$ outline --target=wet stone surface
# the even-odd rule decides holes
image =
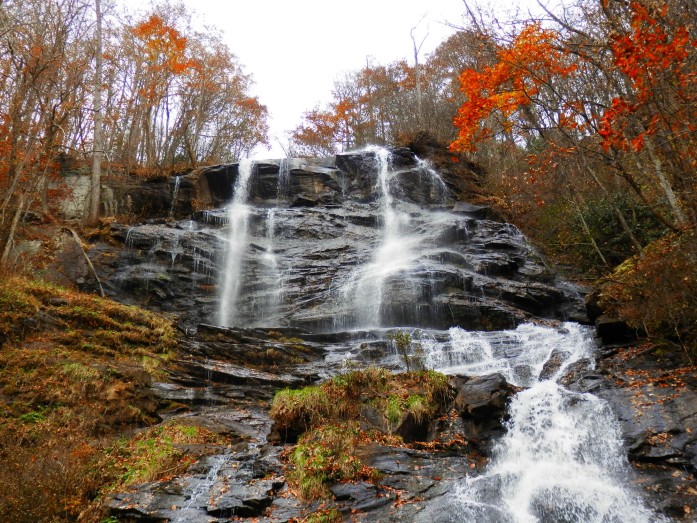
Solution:
[[[394,238],[396,252],[385,259],[400,261],[392,268],[370,275],[371,259],[385,237],[386,203],[378,188],[374,153],[342,155],[314,165],[291,160],[287,195],[278,196],[279,163],[259,163],[251,178],[247,244],[236,269],[241,286],[236,301],[235,325],[300,327],[314,331],[340,331],[366,324],[360,307],[368,301],[378,302],[371,321],[383,327],[406,325],[442,329],[456,324],[469,329],[491,330],[514,327],[533,316],[562,319],[584,319],[583,305],[576,289],[555,285],[556,279],[514,226],[490,220],[482,207],[462,204],[444,181],[420,164],[411,153],[397,151],[386,183],[391,204],[389,211],[399,226]],[[221,207],[194,213],[190,219],[175,221],[163,217],[133,226],[112,224],[110,232],[93,246],[89,253],[108,294],[121,302],[138,304],[178,315],[184,324],[216,323],[219,316],[217,291],[224,278],[229,225],[225,207],[238,172],[236,165],[203,169],[183,179],[189,185],[206,182],[211,204]],[[298,198],[314,199],[312,206],[298,206]]]
[[[531,321],[544,321],[557,345],[570,329],[556,320],[587,321],[580,290],[556,277],[516,228],[496,220],[488,209],[459,201],[456,182],[435,177],[408,149],[392,150],[390,171],[380,180],[376,152],[351,153],[320,160],[265,161],[257,164],[250,183],[245,248],[235,268],[225,266],[231,238],[227,205],[240,170],[238,164],[200,169],[183,177],[167,215],[133,226],[115,224],[94,242],[89,254],[110,297],[178,315],[185,340],[167,378],[152,385],[166,418],[181,417],[227,437],[229,446],[192,449],[201,457],[185,474],[116,494],[109,503],[110,513],[120,521],[220,522],[242,520],[269,522],[299,521],[330,506],[340,510],[345,521],[445,523],[468,520],[457,497],[465,477],[483,478],[479,502],[488,507],[484,521],[496,521],[503,478],[486,472],[501,450],[495,447],[510,425],[511,401],[534,380],[554,379],[570,390],[561,396],[571,405],[586,401],[578,393],[593,392],[606,400],[619,419],[633,471],[632,481],[651,507],[678,521],[696,521],[697,413],[694,372],[683,362],[668,362],[660,369],[640,359],[631,362],[650,374],[628,375],[624,348],[605,348],[596,367],[590,353],[565,366],[573,348],[545,347],[545,358],[534,364],[525,361],[533,349],[524,343],[534,329],[512,330]],[[332,484],[330,500],[304,504],[286,482],[281,446],[270,443],[269,405],[276,391],[316,383],[354,366],[380,365],[399,372],[405,368],[388,335],[404,330],[435,356],[429,360],[436,368],[455,369],[450,381],[454,400],[426,427],[400,435],[411,444],[362,443],[356,451],[361,461],[378,472],[378,480]],[[219,290],[228,271],[234,270],[240,283],[235,302],[234,328],[219,327]],[[379,427],[379,418],[364,410],[363,426]],[[85,288],[94,285],[86,271],[73,269]],[[534,509],[549,516],[556,509],[538,500]],[[477,338],[472,331],[493,332],[490,338]],[[63,264],[77,266],[81,259],[66,257]],[[278,183],[286,167],[288,184]]]

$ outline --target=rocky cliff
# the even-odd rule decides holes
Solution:
[[[231,447],[210,447],[188,474],[149,483],[115,496],[109,506],[117,520],[172,521],[226,521],[233,517],[285,522],[324,515],[358,521],[461,521],[474,516],[495,522],[505,491],[501,485],[515,484],[525,471],[497,477],[513,446],[504,436],[522,429],[514,417],[527,404],[515,394],[551,382],[565,410],[587,421],[597,409],[601,427],[574,427],[556,432],[585,435],[568,462],[607,460],[606,448],[613,448],[610,482],[629,483],[604,514],[595,512],[598,501],[584,505],[558,485],[541,487],[526,509],[543,520],[587,521],[620,520],[629,513],[637,522],[668,517],[692,522],[697,493],[693,434],[697,434],[694,370],[682,362],[638,357],[630,342],[601,348],[592,338],[592,328],[562,321],[587,323],[580,290],[557,277],[514,226],[500,222],[488,209],[467,203],[459,185],[404,148],[383,152],[373,149],[322,160],[263,161],[252,164],[244,200],[237,197],[245,167],[238,164],[205,168],[171,180],[160,193],[159,216],[133,226],[114,223],[95,237],[89,255],[108,294],[118,300],[176,314],[188,339],[168,378],[153,385],[162,401],[181,405],[175,416],[186,416],[232,439]],[[450,398],[423,424],[396,429],[366,397],[358,418],[360,429],[401,433],[402,443],[381,437],[361,443],[353,450],[362,463],[376,471],[375,477],[331,485],[331,496],[323,502],[302,502],[288,477],[288,461],[282,455],[284,437],[273,429],[267,406],[280,388],[296,389],[359,368],[374,365],[402,372],[410,360],[450,373]],[[88,290],[96,284],[88,272],[67,260],[68,271]],[[232,273],[234,290],[227,298],[234,313],[220,314],[221,290]],[[396,343],[406,331],[410,335],[407,354]],[[552,426],[535,416],[530,425]],[[471,487],[466,475],[485,487]],[[294,427],[296,436],[311,427]],[[591,399],[589,391],[606,400]]]

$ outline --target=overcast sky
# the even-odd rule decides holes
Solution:
[[[385,63],[404,58],[413,64],[413,46],[409,31],[414,27],[417,44],[424,40],[420,57],[431,51],[454,31],[446,23],[462,25],[464,9],[463,0],[351,0],[340,2],[327,0],[182,0],[196,15],[197,26],[212,25],[221,30],[228,45],[255,80],[253,92],[269,110],[271,150],[256,153],[267,157],[282,156],[280,143],[287,143],[285,133],[298,125],[304,112],[329,101],[334,81],[344,73],[365,67],[367,57],[372,57],[376,63]],[[124,0],[131,6],[142,5],[142,0]],[[508,0],[505,5],[513,6],[521,0]]]
[[[462,20],[463,0],[353,0],[342,2],[327,0],[183,0],[198,16],[198,22],[216,26],[222,31],[226,42],[255,80],[254,92],[270,111],[272,150],[264,153],[282,156],[278,140],[286,143],[285,132],[300,124],[302,113],[320,103],[329,101],[333,82],[345,72],[363,68],[369,55],[380,64],[407,57],[413,63],[413,46],[409,30],[418,25],[415,34],[418,44],[425,37],[421,54],[431,51],[453,31],[444,22],[460,24]]]

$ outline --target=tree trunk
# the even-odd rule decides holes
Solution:
[[[101,0],[95,0],[96,20],[96,53],[95,68],[94,91],[94,121],[93,154],[91,181],[91,194],[90,209],[88,217],[88,223],[96,224],[99,218],[100,210],[101,184],[101,164],[104,146],[102,129],[103,125],[102,114],[102,64],[103,60],[102,41],[102,23]]]
[[[27,198],[25,193],[23,193],[16,208],[14,215],[6,240],[2,255],[0,258],[0,265],[6,265],[8,261],[11,250],[14,243],[14,235],[20,220],[22,216]]]

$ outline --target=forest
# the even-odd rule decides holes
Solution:
[[[258,276],[248,287],[305,320],[336,319],[332,301],[316,301],[341,267],[349,284],[336,305],[380,316],[389,278],[363,280],[359,269],[378,269],[396,255],[376,256],[384,243],[400,249],[399,226],[390,232],[387,221],[407,223],[415,207],[391,208],[387,159],[380,168],[381,186],[358,167],[376,148],[344,160],[349,184],[335,184],[339,170],[303,160],[374,146],[411,165],[409,191],[431,194],[420,176],[428,164],[467,176],[476,217],[455,210],[450,199],[431,203],[418,222],[419,248],[443,241],[436,254],[425,248],[422,259],[445,266],[439,314],[456,309],[486,335],[503,336],[502,348],[513,346],[517,325],[551,335],[544,373],[585,344],[603,354],[597,373],[586,353],[568,373],[578,386],[589,375],[590,387],[574,394],[569,406],[584,405],[597,383],[624,408],[637,433],[629,452],[635,470],[653,477],[642,488],[662,503],[660,513],[689,519],[694,508],[697,328],[697,4],[692,0],[566,0],[552,10],[541,0],[535,13],[505,17],[467,0],[450,36],[427,54],[413,33],[410,56],[386,64],[367,57],[363,68],[342,73],[322,104],[309,108],[287,136],[286,159],[264,164],[266,200],[254,199],[249,161],[244,188],[241,161],[270,143],[270,111],[255,93],[254,72],[243,65],[217,28],[199,28],[190,9],[174,0],[159,0],[143,10],[127,14],[117,0],[0,0],[0,462],[0,520],[125,522],[142,513],[144,521],[185,520],[188,507],[201,495],[200,517],[234,515],[207,503],[221,464],[229,462],[220,496],[243,490],[252,500],[250,517],[261,517],[274,496],[284,504],[290,492],[275,484],[292,459],[299,465],[288,476],[291,490],[312,474],[323,474],[313,493],[333,499],[332,482],[346,489],[350,478],[375,495],[377,509],[417,510],[421,494],[452,490],[465,475],[486,471],[487,445],[514,423],[500,420],[520,387],[502,378],[492,394],[496,429],[478,442],[452,425],[469,414],[443,411],[482,376],[449,377],[426,368],[422,343],[400,324],[364,324],[363,328],[393,329],[384,340],[360,340],[357,361],[393,347],[400,351],[408,372],[394,375],[376,366],[337,375],[321,385],[310,385],[329,373],[320,338],[344,351],[355,333],[306,331],[293,324],[212,324],[183,325],[170,304],[203,316],[212,310],[224,271]],[[123,181],[126,188],[157,182],[170,200],[150,215],[109,215],[101,199],[106,185]],[[180,179],[208,169],[232,187],[243,226],[235,227],[223,197],[198,201],[200,176],[188,185],[186,212],[174,213]],[[378,460],[394,461],[394,481],[427,479],[418,496],[399,498],[409,490],[379,487],[381,473],[356,459],[356,449],[369,442]],[[83,218],[66,220],[60,203],[70,196],[68,173],[89,182]],[[167,485],[157,520],[118,497],[136,484],[148,505],[152,488]],[[413,422],[422,429],[437,421],[451,439],[400,441],[392,427]],[[407,476],[402,469],[427,450],[466,469],[446,479],[450,464],[426,476],[420,461]],[[341,511],[323,503],[305,506],[283,520],[329,521],[342,521]],[[573,338],[562,322],[580,321],[571,330],[598,334],[598,316],[624,329],[616,345],[590,335]],[[421,298],[395,278],[396,295],[418,310]],[[279,191],[284,165],[287,184],[295,164],[295,205]],[[385,427],[369,437],[360,425],[368,411]],[[106,281],[124,292],[105,299],[99,271]],[[612,439],[626,453],[620,437],[589,435],[601,448]],[[446,207],[454,226],[433,219]],[[248,299],[250,312],[259,312],[263,300]],[[280,261],[297,271],[284,281]],[[260,449],[277,451],[273,467]],[[307,197],[305,187],[330,189]],[[467,220],[481,229],[467,237]],[[237,258],[222,251],[243,245]],[[264,262],[244,267],[243,256]],[[557,278],[573,282],[559,291]],[[533,316],[548,306],[555,314]]]
[[[603,277],[599,300],[646,334],[688,350],[695,347],[696,298],[697,148],[697,7],[689,0],[580,1],[534,16],[505,20],[464,3],[465,23],[427,56],[420,56],[420,44],[415,38],[412,58],[381,64],[367,59],[366,66],[337,80],[326,104],[309,109],[289,135],[288,156],[320,156],[372,144],[408,144],[424,133],[451,151],[451,162],[471,162],[487,173],[479,198],[525,231],[557,263],[588,282]],[[191,15],[182,4],[160,3],[133,19],[116,16],[114,6],[78,0],[5,1],[0,7],[0,115],[0,258],[5,265],[22,224],[37,213],[50,215],[53,196],[61,195],[60,172],[66,162],[74,160],[92,166],[93,185],[100,175],[157,176],[196,166],[239,160],[268,141],[267,108],[253,94],[253,79],[215,30],[198,31],[192,27]],[[98,197],[90,216],[97,222]]]

